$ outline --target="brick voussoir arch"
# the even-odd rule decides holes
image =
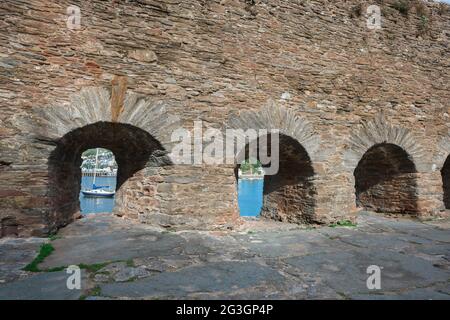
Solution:
[[[246,110],[239,113],[238,115],[234,114],[229,117],[227,124],[227,128],[236,129],[241,129],[245,130],[252,129],[258,130],[262,129],[271,130],[279,130],[279,133],[290,137],[294,139],[307,151],[308,155],[313,163],[316,159],[316,154],[320,146],[321,140],[319,135],[315,132],[311,123],[295,114],[294,111],[278,104],[274,101],[270,101],[259,110]]]
[[[392,125],[385,119],[384,115],[380,113],[373,119],[362,123],[359,130],[355,130],[348,140],[348,149],[344,154],[344,163],[345,167],[354,170],[366,152],[375,145],[383,143],[393,144],[402,148],[411,158],[415,165],[418,172],[427,172],[431,169],[427,157],[427,153],[409,129]]]
[[[442,138],[439,142],[437,148],[436,154],[433,160],[433,169],[436,171],[440,171],[443,167],[445,162],[450,155],[450,131],[449,131],[446,137]]]
[[[180,121],[179,117],[168,114],[166,103],[159,101],[155,101],[142,97],[135,93],[127,92],[124,98],[123,107],[116,121],[113,120],[111,104],[111,94],[109,90],[105,88],[95,87],[88,87],[73,95],[63,106],[54,104],[44,108],[35,108],[31,117],[21,123],[21,127],[27,131],[32,133],[37,141],[45,141],[56,142],[69,132],[82,127],[100,122],[114,122],[131,125],[146,131],[159,141],[166,151],[170,151],[172,146],[171,141],[171,133],[180,126]]]

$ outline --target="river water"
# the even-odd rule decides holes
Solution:
[[[263,202],[263,179],[257,180],[240,179],[238,183],[238,202],[241,216],[249,216],[251,217],[258,216],[261,210]],[[105,198],[85,197],[80,191],[80,202],[82,214],[89,214],[109,212],[113,212],[114,202],[114,198]],[[116,187],[116,177],[97,177],[96,185],[109,186],[114,190]],[[82,177],[82,189],[87,189],[92,188],[93,177]]]
[[[85,215],[88,214],[109,212],[113,212],[114,202],[114,198],[105,198],[85,197],[80,191],[80,199],[81,213]],[[110,186],[111,190],[115,190],[116,186],[116,177],[96,177],[96,186]],[[91,189],[92,187],[93,177],[84,176],[82,177],[81,188],[84,189]]]
[[[239,179],[238,184],[238,202],[241,216],[247,216],[251,217],[258,216],[262,208],[263,202],[263,188],[264,180],[262,179],[255,180],[245,179]]]

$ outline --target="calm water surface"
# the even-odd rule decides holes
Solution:
[[[251,217],[258,216],[261,211],[263,203],[263,190],[264,180],[262,179],[255,180],[243,179],[239,179],[238,184],[238,202],[241,216],[247,216]]]
[[[87,214],[113,212],[114,202],[114,198],[105,198],[85,197],[80,191],[80,198],[81,214]],[[116,187],[116,177],[96,177],[96,186],[109,186],[114,191]],[[84,189],[88,189],[92,188],[93,177],[82,177],[81,188]]]

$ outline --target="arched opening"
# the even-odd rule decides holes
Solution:
[[[370,148],[363,156],[354,172],[355,179],[356,199],[357,206],[372,211],[388,213],[400,213],[417,214],[417,210],[416,169],[414,164],[407,152],[397,145],[386,143],[381,143]]]
[[[444,195],[443,200],[444,198],[444,204],[446,209],[450,209],[450,156],[448,156],[445,162],[441,171],[443,184],[443,189]]]
[[[106,122],[99,122],[71,131],[56,142],[57,146],[49,158],[49,198],[51,210],[48,218],[52,230],[73,221],[80,211],[80,205],[79,196],[81,188],[82,173],[81,168],[82,160],[81,153],[88,149],[101,148],[111,150],[114,154],[118,166],[116,190],[116,200],[122,190],[121,188],[127,180],[139,171],[149,166],[158,166],[162,155],[166,153],[160,143],[147,132],[139,128],[126,124]],[[116,204],[115,211],[121,210],[120,206]]]
[[[113,152],[107,149],[99,148],[85,150],[82,154],[82,163],[81,167],[82,173],[81,181],[80,204],[81,213],[84,215],[99,213],[108,213],[113,212],[115,192],[117,183],[117,176],[118,166]]]
[[[267,138],[267,150],[263,150],[262,154],[266,153],[274,162],[277,157],[279,160],[279,171],[275,174],[268,174],[264,175],[263,189],[263,200],[261,214],[262,217],[284,222],[297,223],[313,223],[315,220],[314,216],[315,212],[315,200],[316,192],[313,181],[314,179],[314,172],[311,161],[307,152],[298,141],[284,134],[280,134],[279,139],[279,156],[274,158],[272,152],[271,139],[270,134]],[[266,173],[271,164],[263,163],[263,168]],[[237,173],[241,166],[236,166],[236,177],[239,178]],[[247,160],[248,158],[248,144],[245,150]],[[260,155],[260,149],[257,154]]]

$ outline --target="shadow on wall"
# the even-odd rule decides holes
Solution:
[[[441,171],[443,184],[444,200],[444,204],[446,209],[450,209],[450,156],[448,156]]]
[[[417,203],[417,198],[416,167],[408,154],[400,147],[393,144],[384,143],[373,146],[365,153],[354,172],[355,179],[356,199],[357,206],[378,212],[393,213],[417,214],[418,210]]]
[[[122,185],[137,172],[150,165],[160,165],[158,156],[165,155],[165,151],[159,142],[147,132],[139,128],[126,124],[106,122],[99,122],[71,131],[56,142],[57,147],[51,154],[48,167],[49,173],[49,191],[51,210],[48,220],[50,229],[58,228],[71,222],[80,209],[79,196],[81,185],[81,155],[84,150],[100,147],[111,150],[114,154],[118,165],[117,186],[118,196]],[[120,210],[120,207],[115,209]]]
[[[286,135],[280,134],[279,147],[279,170],[277,174],[273,175],[266,175],[264,178],[263,207],[260,216],[279,221],[302,224],[315,222],[316,189],[313,182],[314,178],[314,172],[311,161],[307,152],[298,141]],[[262,153],[271,156],[270,135],[267,136],[267,150],[258,150],[258,154]],[[247,144],[245,158],[248,159],[249,155]],[[235,167],[236,179],[239,166]],[[264,168],[271,165],[263,165]]]
[[[15,218],[11,217],[7,217],[9,218],[5,218],[0,221],[0,238],[7,237],[17,237],[19,234],[18,228],[18,224]]]

